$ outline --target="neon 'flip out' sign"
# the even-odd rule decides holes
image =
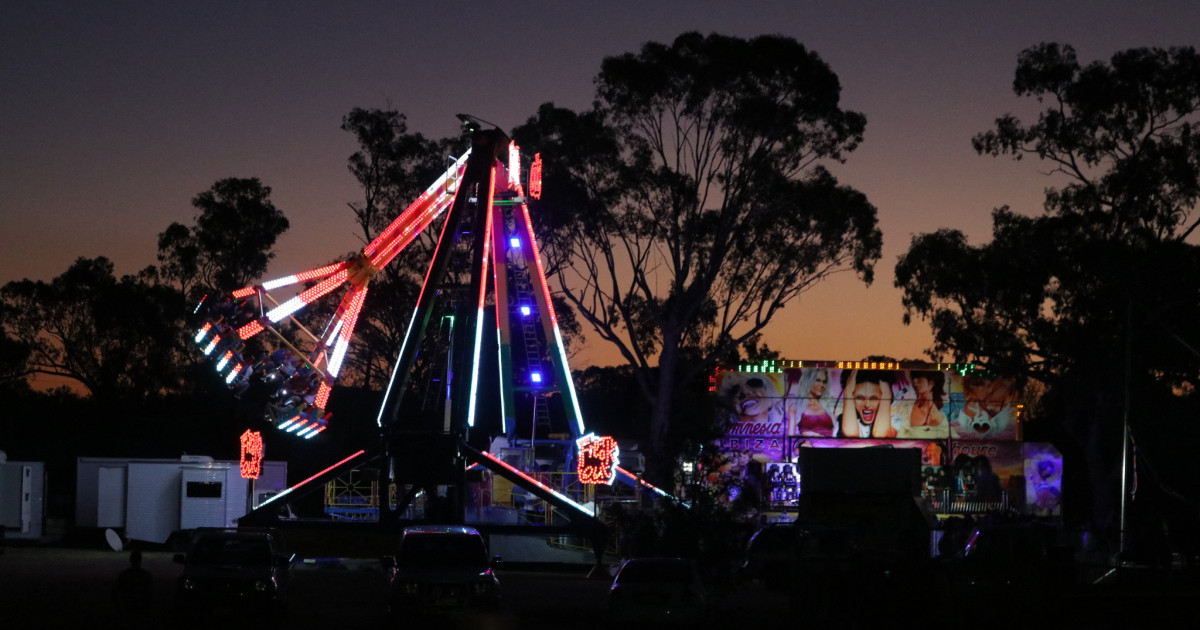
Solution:
[[[599,437],[590,433],[577,440],[577,470],[580,482],[586,484],[601,484],[610,485],[614,479],[619,461],[619,449],[615,439],[608,436]]]
[[[262,436],[260,432],[247,429],[240,437],[241,450],[240,463],[241,477],[248,479],[255,479],[260,478],[264,451]]]
[[[540,199],[542,192],[542,161],[540,153],[537,153],[530,169],[529,182],[529,196],[535,199]]]

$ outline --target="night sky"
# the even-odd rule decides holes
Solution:
[[[436,138],[457,133],[456,113],[465,111],[509,129],[525,121],[543,101],[582,110],[592,99],[592,80],[605,56],[636,51],[647,41],[669,42],[688,29],[745,37],[774,33],[792,36],[820,55],[842,79],[844,106],[867,115],[865,143],[832,171],[845,183],[862,190],[878,208],[885,249],[870,289],[845,273],[794,301],[767,331],[768,344],[792,359],[859,359],[870,354],[919,359],[931,340],[927,324],[905,327],[891,268],[914,234],[949,227],[964,229],[976,243],[989,238],[991,208],[1006,204],[1024,213],[1040,213],[1043,188],[1054,184],[1043,165],[977,156],[969,139],[1007,111],[1028,116],[1037,104],[1016,99],[1011,84],[1018,52],[1043,40],[1070,43],[1084,64],[1130,47],[1196,45],[1200,35],[1200,4],[1192,0],[1121,2],[1090,1],[926,2],[853,1],[507,2],[56,2],[9,0],[0,16],[0,283],[25,278],[51,280],[79,257],[108,256],[124,274],[155,263],[156,236],[172,222],[193,223],[192,197],[223,177],[258,177],[273,190],[272,199],[291,221],[269,273],[272,277],[307,269],[362,246],[347,204],[360,198],[345,161],[356,148],[353,137],[339,128],[341,117],[355,107],[396,109],[408,115],[409,129]],[[575,364],[613,362],[609,348],[595,340]]]

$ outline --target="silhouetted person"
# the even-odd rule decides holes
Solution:
[[[150,612],[154,589],[152,574],[141,566],[142,552],[136,549],[130,552],[130,566],[118,574],[115,594],[116,604],[121,621],[133,628],[149,627]]]
[[[603,564],[603,558],[607,546],[608,536],[608,528],[602,524],[598,522],[592,526],[591,537],[592,549],[594,557],[594,565],[588,576],[594,578],[598,577],[603,578],[610,577],[607,572]]]

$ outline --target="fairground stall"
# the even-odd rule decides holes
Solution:
[[[794,510],[801,494],[817,480],[811,467],[805,480],[805,449],[911,449],[913,466],[899,474],[894,467],[864,465],[840,471],[846,485],[861,489],[911,487],[938,516],[1006,511],[1053,517],[1060,517],[1062,457],[1052,445],[1022,441],[1023,405],[1013,379],[995,378],[971,365],[915,362],[803,361],[780,360],[716,371],[710,385],[730,411],[726,432],[718,446],[726,463],[709,477],[725,483],[732,496],[745,491],[757,492],[778,516]]]

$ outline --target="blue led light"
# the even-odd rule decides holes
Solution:
[[[510,240],[510,247],[513,249],[520,249],[521,246],[519,237],[511,237]]]
[[[534,383],[542,383],[542,374],[539,372],[531,372],[531,381]]]
[[[531,314],[531,310],[530,306],[526,305],[520,305],[520,311],[521,315],[527,317]]]

